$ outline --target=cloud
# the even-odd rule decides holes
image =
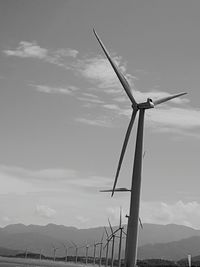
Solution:
[[[192,129],[200,127],[200,110],[198,109],[187,108],[173,107],[168,107],[166,108],[156,108],[155,110],[151,110],[147,112],[147,117],[150,124],[151,122],[151,126],[155,127],[160,126],[177,128],[186,129]]]
[[[45,205],[37,205],[35,211],[36,214],[41,217],[47,218],[51,218],[55,216],[56,212],[55,210]]]
[[[2,219],[3,222],[8,223],[12,220],[7,216],[3,216]]]
[[[78,97],[79,100],[84,101],[88,103],[98,104],[102,104],[105,102],[97,98],[87,97]]]
[[[119,108],[120,107],[115,104],[106,104],[102,106],[105,108],[111,110],[117,111],[121,111],[121,109]]]
[[[42,59],[46,58],[48,54],[48,50],[37,45],[37,43],[35,42],[30,43],[30,42],[21,41],[19,44],[19,46],[14,50],[4,50],[3,52],[8,56],[14,56],[24,58],[35,58]]]
[[[90,188],[91,189],[98,189],[103,186],[111,186],[112,180],[107,177],[101,177],[85,173],[79,173],[78,171],[71,169],[50,169],[32,170],[14,166],[10,166],[0,165],[0,181],[2,184],[1,193],[7,193],[14,192],[18,193],[35,192],[56,190],[67,191],[75,188],[84,189]]]
[[[143,221],[147,223],[168,224],[172,223],[189,226],[195,228],[199,228],[200,226],[200,203],[199,203],[195,201],[184,203],[184,202],[180,200],[176,202],[171,204],[170,204],[162,202],[143,202],[142,201],[140,210],[141,216]]]
[[[22,167],[12,166],[0,165],[0,172],[2,175],[4,174],[15,177],[18,179],[23,180],[44,180],[48,181],[53,180],[62,180],[68,178],[72,178],[76,176],[77,176],[77,171],[70,169],[49,169],[33,170],[21,168]]]
[[[57,87],[53,87],[45,85],[36,85],[30,84],[30,86],[35,87],[38,92],[40,92],[50,94],[58,94],[73,95],[74,93],[75,92],[79,90],[77,87],[68,85],[67,88]]]
[[[83,96],[88,97],[95,99],[96,99],[100,98],[96,95],[92,93],[83,93]]]
[[[21,41],[16,49],[13,49],[3,50],[3,53],[8,56],[13,56],[21,58],[33,58],[38,59],[61,66],[65,66],[63,59],[66,57],[70,57],[74,58],[78,55],[78,51],[73,49],[68,49],[70,48],[65,49],[51,50],[46,48],[42,48],[42,47],[38,45],[36,41],[30,42],[25,41]]]
[[[75,121],[92,126],[104,127],[108,128],[113,127],[113,126],[109,118],[109,117],[92,118],[86,118],[80,117],[75,119],[77,120]]]
[[[0,212],[2,215],[12,219],[12,223],[41,224],[45,222],[43,218],[50,219],[55,223],[61,223],[67,225],[74,225],[80,227],[89,227],[103,225],[106,220],[104,217],[104,213],[108,197],[98,192],[105,186],[111,188],[113,180],[111,177],[98,176],[92,173],[86,173],[70,169],[46,169],[32,170],[14,166],[0,166],[0,181],[1,185],[0,192]],[[8,221],[0,219],[2,225],[8,224],[10,222]],[[91,203],[91,196],[94,201]]]
[[[81,95],[77,95],[77,99],[83,102],[85,107],[99,107],[110,112],[103,116],[99,116],[87,118],[83,116],[76,119],[76,121],[93,126],[108,127],[114,127],[112,116],[116,116],[123,118],[123,116],[130,117],[131,113],[131,106],[128,98],[108,60],[102,56],[86,57],[78,60],[78,51],[71,49],[62,49],[52,50],[41,47],[35,42],[24,42],[19,42],[19,46],[15,49],[6,50],[2,51],[8,56],[14,56],[24,58],[35,58],[67,68],[74,71],[75,74],[83,77],[89,82],[96,85],[94,90],[96,94],[106,94],[110,96],[110,98],[100,98],[99,95],[95,95],[91,92],[85,92]],[[157,131],[168,131],[172,129],[174,133],[185,135],[189,135],[191,129],[200,128],[200,110],[187,106],[190,100],[186,97],[180,97],[172,100],[165,104],[160,105],[154,110],[148,110],[146,113],[146,118],[147,126],[152,128]],[[156,90],[148,92],[143,92],[136,89],[134,83],[136,77],[128,73],[126,63],[122,61],[121,57],[115,55],[113,59],[116,63],[121,71],[127,78],[132,88],[132,92],[137,102],[144,102],[149,97],[155,100],[159,98],[170,96],[169,93]],[[58,94],[75,95],[76,91],[80,90],[76,87],[71,85],[66,87],[54,87],[46,85],[30,85],[35,87],[38,92],[50,94]],[[67,64],[62,60],[66,57],[73,58],[73,62]],[[176,107],[173,105],[179,105]]]
[[[109,178],[100,176],[88,176],[90,177],[86,177],[79,179],[71,179],[69,182],[69,183],[74,185],[88,187],[95,188],[99,188],[103,185],[104,186],[111,186],[112,182],[113,181]]]
[[[76,217],[78,221],[79,221],[83,224],[87,223],[90,219],[87,217],[80,215],[79,215]]]
[[[119,206],[110,207],[112,206],[106,208],[106,212],[111,221],[115,222],[115,224],[119,224],[120,218],[120,210]],[[126,215],[127,214],[129,213],[127,208],[125,211],[123,208],[121,212],[122,212],[121,220],[122,218],[122,224],[127,224],[127,220]]]
[[[107,59],[101,56],[96,56],[98,57],[93,57],[81,60],[78,61],[74,66],[74,70],[81,74],[81,75],[89,81],[96,84],[97,87],[102,89],[111,88],[115,91],[119,91],[120,82],[119,81],[113,69]],[[121,58],[116,56],[113,59],[116,63],[121,71],[124,73],[126,72],[126,65],[121,62]],[[136,78],[135,77],[129,74],[126,75],[129,80],[133,80]]]
[[[78,51],[74,49],[69,49],[70,48],[66,49],[62,49],[56,50],[55,54],[58,56],[63,57],[71,57],[76,58],[79,52]]]

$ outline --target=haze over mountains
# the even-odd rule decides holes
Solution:
[[[72,246],[71,241],[75,242],[78,246],[82,246],[86,244],[93,244],[97,241],[100,241],[104,229],[103,227],[84,229],[78,229],[74,227],[69,227],[61,225],[49,224],[45,226],[33,225],[13,224],[15,225],[9,225],[3,228],[0,228],[0,247],[16,250],[23,250],[27,249],[32,252],[39,253],[41,248],[44,255],[51,256],[53,255],[53,245],[59,247],[57,251],[57,256],[64,256],[64,249],[62,243],[64,243],[69,246]],[[139,236],[139,246],[138,255],[139,259],[154,258],[162,258],[176,260],[186,257],[189,253],[195,256],[200,254],[200,231],[186,226],[172,224],[166,225],[143,224],[143,229],[140,229]],[[85,250],[83,248],[79,250],[79,255],[83,255]],[[74,255],[74,249],[70,248],[69,255]],[[90,249],[90,254],[92,254],[92,246]],[[109,234],[111,230],[107,227]],[[116,244],[116,254],[118,248]],[[117,226],[113,228],[117,230]]]

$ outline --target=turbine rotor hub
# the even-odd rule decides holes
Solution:
[[[140,109],[149,109],[154,108],[154,104],[151,98],[148,98],[146,102],[140,103],[137,105],[137,108]]]

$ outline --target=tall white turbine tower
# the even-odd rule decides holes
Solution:
[[[131,102],[132,112],[130,123],[129,123],[122,149],[116,174],[112,192],[112,196],[113,196],[117,182],[121,166],[124,156],[130,135],[134,122],[137,113],[139,110],[139,116],[137,132],[135,152],[133,168],[131,192],[130,209],[128,220],[126,247],[125,263],[126,267],[133,267],[136,265],[137,247],[138,230],[139,212],[140,199],[141,177],[142,164],[143,144],[143,136],[144,120],[145,110],[148,109],[154,108],[155,106],[175,98],[187,94],[185,93],[181,93],[153,101],[152,99],[148,98],[146,102],[141,103],[137,103],[132,93],[131,88],[128,82],[115,63],[110,56],[104,45],[97,34],[95,30],[93,30],[96,37],[99,43],[111,65],[114,70],[126,93]]]

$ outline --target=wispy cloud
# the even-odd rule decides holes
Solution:
[[[103,117],[97,118],[99,117],[94,118],[90,118],[78,117],[80,118],[76,118],[76,121],[81,123],[93,126],[106,127],[111,128],[109,127],[113,127],[113,125],[109,117]]]
[[[15,189],[17,194],[18,188],[20,193],[24,191],[25,192],[31,192],[44,190],[44,187],[47,191],[52,189],[61,188],[59,189],[67,188],[66,186],[70,187],[70,186],[74,187],[85,188],[98,188],[105,185],[110,185],[111,179],[107,177],[101,177],[85,173],[85,174],[81,173],[80,175],[79,171],[71,169],[50,169],[33,170],[21,168],[22,167],[1,165],[0,168],[0,181],[4,186],[1,191],[12,192],[12,186],[10,191],[9,185],[13,183],[15,187],[15,182],[16,184],[18,180],[18,185]]]
[[[21,41],[16,49],[11,49],[3,50],[3,53],[8,56],[13,56],[21,58],[33,58],[42,60],[51,63],[59,65],[64,67],[65,65],[63,61],[64,58],[69,57],[75,58],[77,56],[78,52],[77,50],[66,48],[68,49],[63,49],[53,50],[41,47],[34,40],[33,42]]]
[[[89,89],[82,93],[77,87],[71,85],[66,87],[60,87],[45,85],[30,85],[35,87],[38,92],[53,94],[63,94],[76,96],[78,100],[82,101],[84,107],[94,107],[98,106],[104,112],[104,116],[89,117],[91,118],[82,116],[76,119],[76,121],[90,125],[105,127],[112,127],[113,123],[112,117],[116,115],[120,117],[126,116],[130,117],[131,111],[131,106],[127,97],[119,81],[110,64],[106,58],[102,56],[86,57],[82,58],[78,57],[78,51],[71,49],[61,49],[53,50],[41,47],[35,42],[20,42],[19,46],[15,49],[10,49],[2,51],[8,56],[14,56],[24,58],[34,58],[58,65],[73,71],[75,75],[78,75],[82,77],[87,81],[95,86],[95,94]],[[155,130],[177,129],[188,130],[200,127],[200,110],[192,108],[188,104],[190,100],[186,97],[182,97],[171,100],[169,103],[161,105],[154,110],[148,110],[146,113],[146,117],[147,125]],[[121,71],[127,78],[132,88],[132,92],[137,102],[144,102],[148,98],[155,99],[165,97],[171,94],[163,91],[154,90],[149,92],[143,92],[136,89],[134,82],[137,78],[133,75],[128,73],[126,63],[122,61],[121,57],[115,55],[113,59],[116,63]],[[70,57],[73,61],[68,64],[62,60],[66,57]],[[109,111],[111,112],[106,114],[105,110]],[[79,94],[74,93],[79,90]],[[176,93],[180,91],[178,90],[173,92]]]
[[[114,104],[107,104],[103,105],[103,108],[116,111],[119,112],[117,111],[121,111],[121,109],[118,105]]]
[[[38,85],[30,84],[30,86],[34,87],[39,92],[50,94],[60,94],[73,95],[76,91],[80,90],[77,87],[73,86],[70,85],[65,88],[59,87],[53,87],[45,85]]]
[[[77,98],[80,99],[78,100],[84,101],[88,103],[98,104],[102,104],[105,102],[103,101],[98,98],[94,98],[82,96],[81,96]]]
[[[79,215],[76,217],[78,221],[79,221],[83,224],[89,223],[87,222],[90,221],[90,218],[80,215]]]
[[[96,84],[97,87],[102,89],[109,88],[113,88],[113,90],[118,91],[119,89],[120,83],[116,76],[116,75],[110,64],[107,59],[101,56],[96,56],[98,57],[93,57],[80,60],[74,65],[74,70],[81,74],[81,75],[89,81]],[[124,73],[126,72],[126,66],[122,61],[120,57],[115,56],[114,59],[120,70]],[[130,74],[126,74],[126,76],[129,80],[133,80],[136,78]]]
[[[165,127],[170,126],[174,128],[189,129],[199,128],[200,126],[200,109],[187,108],[175,107],[168,107],[164,108],[159,108],[154,110],[150,110],[147,114],[147,117],[150,124],[154,127],[163,126]]]
[[[95,99],[98,99],[99,97],[93,93],[83,93],[83,96],[88,97]]]
[[[6,223],[10,223],[11,221],[11,219],[7,216],[3,216],[2,219],[2,221]]]
[[[110,206],[106,208],[106,212],[108,216],[111,220],[112,221],[113,221],[118,224],[120,219],[120,210],[119,206]],[[122,214],[122,224],[126,224],[127,222],[126,214],[130,213],[128,211],[128,207],[126,210],[124,209],[121,210]]]
[[[41,217],[47,218],[48,219],[54,217],[56,215],[56,211],[53,209],[45,205],[37,205],[35,209],[35,211],[36,215],[37,215]]]
[[[3,52],[8,56],[14,56],[24,58],[34,58],[45,59],[48,55],[48,50],[39,46],[36,42],[31,42],[33,43],[22,41],[21,41],[16,49],[12,50],[4,50]]]

